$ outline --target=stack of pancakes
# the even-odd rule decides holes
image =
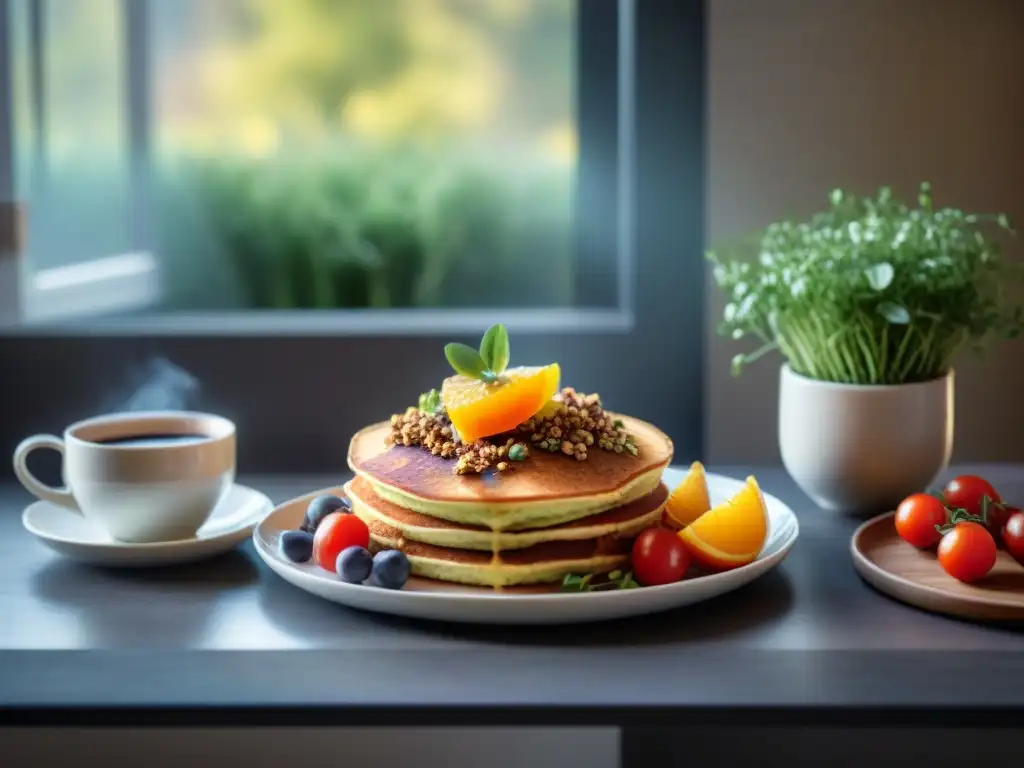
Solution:
[[[673,447],[669,437],[648,423],[620,416],[639,449],[639,456],[594,449],[583,462],[562,454],[535,450],[512,470],[491,476],[453,475],[453,461],[434,456],[422,448],[388,444],[389,423],[374,424],[354,435],[347,460],[356,477],[345,488],[355,511],[368,525],[374,546],[401,550],[408,556],[413,574],[424,578],[497,589],[561,583],[565,575],[608,572],[627,566],[633,541],[642,530],[658,522],[669,494],[660,477],[672,459]]]

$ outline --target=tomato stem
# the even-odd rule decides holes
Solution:
[[[959,522],[975,522],[986,526],[987,520],[987,509],[985,501],[989,497],[985,496],[982,501],[982,515],[973,515],[963,508],[955,507],[946,507],[949,517],[947,523],[943,525],[936,525],[936,529],[939,533],[944,534],[952,530]]]

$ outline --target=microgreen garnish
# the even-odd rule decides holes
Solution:
[[[634,579],[631,571],[623,573],[617,570],[608,574],[602,579],[599,574],[588,574],[584,575],[572,574],[567,574],[563,580],[561,591],[566,592],[609,591],[619,589],[632,589],[640,586]]]
[[[508,366],[510,349],[507,331],[503,325],[497,324],[490,327],[485,333],[481,341],[479,351],[473,349],[467,345],[459,343],[450,343],[445,346],[445,355],[450,365],[458,374],[490,383],[497,382]]]
[[[898,201],[886,187],[873,198],[833,191],[827,209],[805,220],[773,222],[750,242],[722,252],[708,252],[717,284],[729,295],[719,331],[733,339],[755,339],[758,349],[733,358],[733,373],[774,349],[781,352],[795,372],[814,379],[857,384],[900,384],[939,378],[947,372],[956,353],[968,344],[978,346],[993,336],[1015,337],[1024,328],[1024,309],[1013,298],[1024,280],[1024,265],[1002,258],[997,237],[1014,234],[1005,216],[976,214],[933,206],[930,186],[922,183],[915,206]]]
[[[436,415],[442,408],[442,404],[440,392],[436,389],[432,389],[428,392],[424,393],[419,396],[418,406],[418,410],[429,415]]]
[[[621,579],[617,580],[621,589],[630,589],[637,588],[640,586],[633,577],[632,572],[627,572]]]
[[[561,591],[565,592],[586,591],[593,574],[582,575],[576,574],[566,574],[563,580]]]

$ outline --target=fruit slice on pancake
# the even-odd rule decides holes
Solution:
[[[706,512],[678,533],[696,560],[717,570],[736,568],[754,561],[763,547],[767,538],[768,526],[767,510],[763,496],[755,479],[748,476],[745,486],[730,499]]]
[[[704,466],[699,462],[693,462],[688,473],[681,483],[672,492],[664,509],[664,521],[670,528],[681,529],[691,524],[711,508],[710,498]]]
[[[463,442],[467,443],[511,431],[549,405],[559,386],[560,367],[555,363],[542,367],[508,368],[510,349],[507,331],[503,325],[497,324],[490,327],[484,335],[477,351],[461,343],[451,343],[445,346],[445,355],[456,374],[443,382],[441,393],[442,404],[454,428]]]
[[[445,380],[441,392],[442,402],[453,425],[464,442],[472,442],[478,439],[510,431],[533,416],[547,404],[558,390],[560,377],[560,366],[555,363],[542,367],[524,367],[508,369],[492,382],[458,374]]]

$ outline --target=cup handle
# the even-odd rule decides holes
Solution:
[[[80,513],[80,510],[69,488],[55,488],[41,482],[32,474],[27,465],[27,459],[30,453],[38,449],[51,449],[60,453],[63,461],[64,453],[64,441],[53,435],[36,435],[26,439],[19,444],[15,450],[13,458],[14,472],[21,484],[32,494],[40,499]]]

